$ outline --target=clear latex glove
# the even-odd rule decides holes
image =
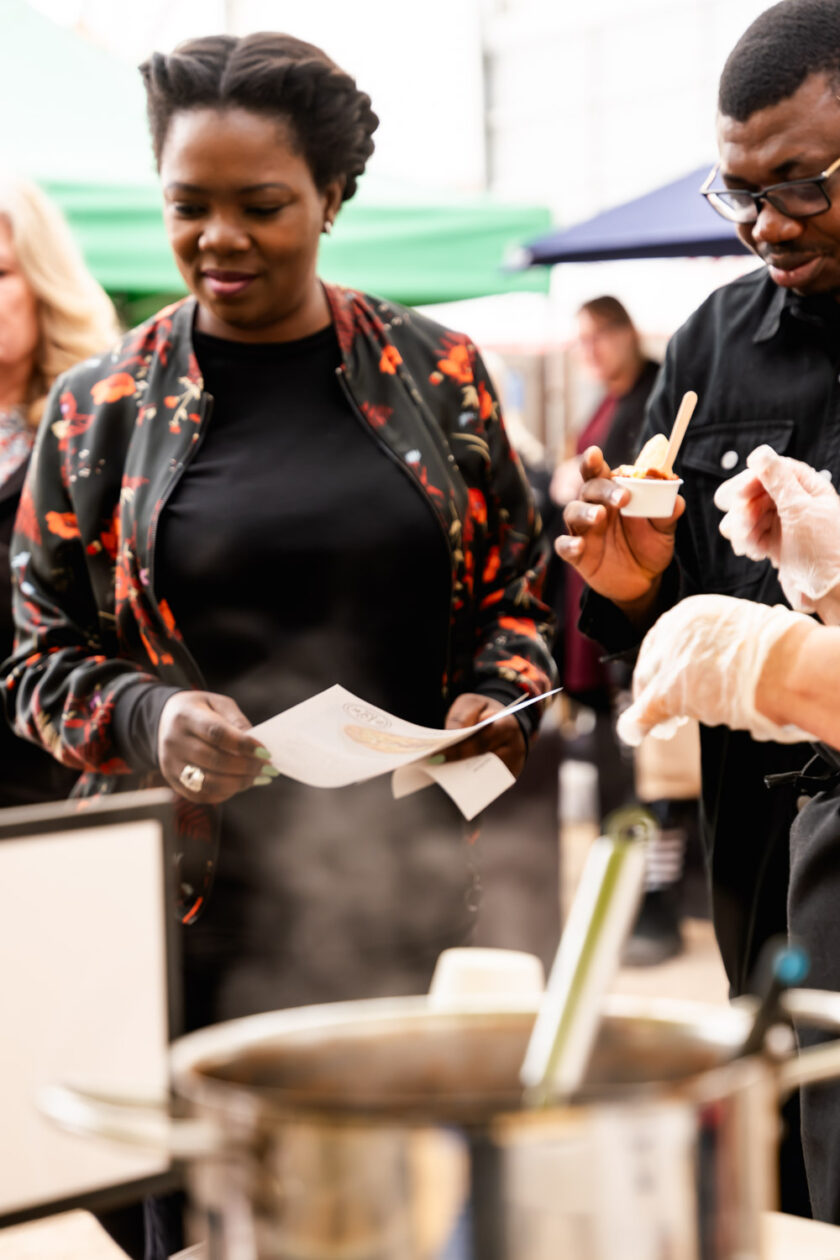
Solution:
[[[771,649],[790,630],[808,621],[801,615],[781,606],[772,607],[719,595],[702,595],[685,598],[656,622],[643,641],[633,679],[633,703],[618,719],[618,733],[627,744],[638,745],[647,733],[667,740],[691,716],[707,726],[723,725],[748,731],[757,740],[791,743],[810,740],[815,737],[791,725],[779,726],[759,712],[755,702],[757,685]]]
[[[780,584],[793,608],[803,612],[825,611],[820,603],[837,588],[840,595],[840,498],[828,481],[807,464],[779,455],[765,444],[749,454],[747,470],[719,487],[714,503],[726,513],[718,528],[730,541],[735,552],[755,560],[769,559],[779,572]],[[829,610],[840,600],[828,599],[829,620],[836,620]]]

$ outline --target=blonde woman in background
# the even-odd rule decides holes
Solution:
[[[35,185],[19,177],[0,174],[0,658],[10,654],[13,638],[9,546],[20,493],[37,429],[51,387],[60,374],[78,362],[105,350],[119,333],[115,313],[108,297],[89,273],[61,213]],[[60,798],[67,795],[76,777],[39,749],[17,738],[3,718],[0,722],[0,807]]]

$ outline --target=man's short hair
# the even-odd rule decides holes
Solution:
[[[840,87],[840,6],[836,0],[782,0],[763,13],[749,26],[727,59],[720,80],[718,106],[720,113],[741,123],[756,112],[791,98],[810,75],[824,73]]]

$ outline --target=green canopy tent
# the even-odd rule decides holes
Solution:
[[[167,246],[145,122],[145,108],[140,75],[102,49],[44,17],[23,0],[0,0],[0,164],[32,175],[53,195],[68,217],[94,274],[108,291],[133,300],[132,316],[142,312],[136,302],[153,307],[160,296],[184,291]],[[413,305],[520,290],[547,292],[548,275],[541,272],[504,273],[501,262],[510,247],[549,228],[550,212],[543,207],[504,205],[487,198],[430,199],[407,190],[383,189],[373,177],[364,177],[357,196],[342,209],[332,237],[322,242],[320,274],[326,278]]]

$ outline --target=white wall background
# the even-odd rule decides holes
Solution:
[[[487,48],[491,187],[500,194],[511,195],[526,189],[529,196],[550,204],[560,222],[571,223],[657,186],[713,159],[715,149],[714,122],[717,82],[726,56],[747,25],[768,6],[763,0],[585,0],[484,0],[484,29]]]
[[[473,193],[486,185],[504,198],[549,204],[561,222],[572,222],[679,175],[713,158],[716,84],[724,59],[740,33],[767,5],[764,0],[480,0],[147,0],[142,5],[102,0],[30,0],[44,14],[80,29],[134,66],[153,48],[169,49],[182,38],[225,30],[281,29],[321,45],[369,92],[382,119],[371,169],[383,178]]]
[[[368,170],[385,180],[462,192],[477,192],[485,183],[480,0],[424,0],[416,5],[380,0],[147,0],[140,5],[111,0],[30,0],[41,12],[80,30],[127,61],[127,73],[153,49],[168,51],[182,39],[229,30],[237,34],[266,29],[282,30],[323,47],[369,93],[381,121],[376,136],[377,148]]]

